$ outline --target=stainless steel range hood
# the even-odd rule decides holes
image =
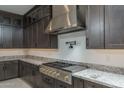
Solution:
[[[85,21],[86,17],[85,19],[86,15],[85,17],[86,11],[86,6],[82,5],[83,6],[69,5],[53,5],[52,8],[52,18],[46,30],[47,33],[59,34],[73,32],[81,30],[84,30],[86,28]]]

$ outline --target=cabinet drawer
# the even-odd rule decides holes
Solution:
[[[55,88],[71,88],[73,86],[71,85],[70,85],[61,81],[57,80],[54,82],[56,82],[55,86],[57,87]]]
[[[88,81],[84,81],[84,88],[109,88],[106,86],[102,85]]]

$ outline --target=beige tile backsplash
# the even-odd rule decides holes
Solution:
[[[100,64],[104,65],[120,67],[124,67],[124,49],[86,49],[85,32],[78,32],[76,33],[61,35],[58,36],[59,45],[59,49],[55,50],[29,50],[27,54],[32,55],[41,56],[45,57],[56,58],[68,60],[81,62],[90,63]],[[75,48],[73,49],[69,49],[67,45],[65,45],[65,42],[68,41],[72,41],[75,40],[78,42],[78,45],[73,47]]]
[[[8,50],[4,49],[0,49],[0,56],[4,56],[19,55],[31,55],[44,57],[55,58],[63,59],[68,60],[80,62],[91,63],[106,65],[111,66],[124,67],[124,49],[94,49],[96,50],[92,49],[86,49],[85,32],[78,32],[76,33],[61,35],[58,36],[59,46],[59,48],[57,49],[6,49]],[[76,47],[75,45],[73,49],[69,49],[68,47],[69,46],[64,43],[67,41],[74,41],[72,40],[76,40],[78,44]]]

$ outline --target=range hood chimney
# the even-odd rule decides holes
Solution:
[[[56,34],[61,34],[66,33],[80,31],[84,31],[82,30],[86,29],[86,12],[87,6],[83,5],[75,6],[77,5],[53,5],[52,8],[52,18],[47,28],[46,27],[46,31],[47,33]]]

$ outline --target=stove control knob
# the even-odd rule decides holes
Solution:
[[[46,69],[45,72],[47,75],[49,71],[49,69]]]
[[[40,68],[40,71],[44,71],[44,68]]]
[[[43,68],[39,69],[43,72],[46,70]]]
[[[58,73],[57,72],[56,77],[59,77],[60,75],[60,73]]]
[[[53,77],[56,73],[56,71],[52,72],[52,73]]]
[[[51,69],[48,73],[49,74],[53,73],[52,72]]]
[[[69,76],[65,76],[64,79],[66,81],[70,80],[69,79]]]

